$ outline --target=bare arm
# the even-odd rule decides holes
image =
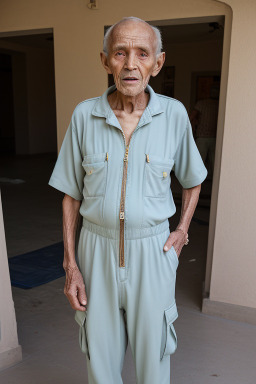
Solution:
[[[201,189],[201,184],[194,187],[186,189],[183,188],[182,193],[182,202],[181,215],[179,223],[175,231],[171,232],[165,244],[167,247],[167,249],[164,248],[165,251],[168,251],[173,244],[175,249],[178,256],[178,258],[180,254],[185,242],[186,242],[186,238],[185,234],[188,232],[189,226],[196,208],[198,202],[199,196]]]
[[[67,297],[69,301],[72,308],[76,310],[85,311],[84,305],[86,305],[87,301],[84,281],[81,273],[77,265],[75,258],[75,237],[79,216],[79,210],[81,203],[81,201],[76,200],[69,195],[65,194],[62,204],[63,216],[63,230],[64,252],[63,268],[65,269],[66,273],[66,280],[64,289],[64,293]]]

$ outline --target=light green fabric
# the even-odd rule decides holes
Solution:
[[[184,188],[190,188],[203,182],[207,175],[207,171],[194,140],[191,126],[186,109],[182,103],[175,99],[156,94],[151,87],[147,86],[146,90],[150,93],[150,100],[130,140],[125,206],[126,226],[139,228],[158,224],[175,214],[176,210],[170,186],[171,182],[171,170],[173,169],[177,178]],[[81,215],[93,223],[115,229],[119,227],[118,213],[120,201],[125,141],[119,122],[109,105],[107,98],[107,94],[115,89],[113,85],[100,97],[86,100],[78,104],[74,111],[68,128],[54,169],[48,184],[78,200],[82,200],[80,211]],[[150,162],[145,161],[148,153]],[[167,172],[167,177],[163,177],[163,172]],[[108,152],[108,161],[105,160]],[[91,169],[92,173],[87,172]]]
[[[111,86],[102,96],[84,101],[77,105],[74,111],[49,183],[53,187],[81,201],[80,213],[83,219],[77,250],[77,261],[85,282],[88,305],[87,314],[76,310],[75,319],[79,326],[79,346],[86,356],[89,384],[123,384],[121,375],[125,353],[129,339],[136,368],[137,384],[170,384],[170,355],[174,353],[177,347],[177,335],[173,324],[178,316],[175,298],[176,271],[179,261],[174,247],[164,253],[163,247],[170,233],[168,220],[176,211],[170,186],[172,169],[184,189],[201,184],[208,174],[192,136],[192,130],[184,104],[175,99],[156,94],[151,87],[147,86],[146,91],[150,93],[149,102],[131,138],[129,147],[125,205],[125,238],[124,247],[125,267],[119,267],[119,232],[120,224],[119,213],[125,149],[125,138],[120,125],[107,100],[107,94],[115,90],[115,86]]]
[[[136,369],[137,384],[170,384],[170,356],[176,351],[178,343],[174,323],[178,316],[175,298],[176,270],[179,264],[179,260],[173,246],[167,253],[162,249],[170,233],[168,220],[155,226],[140,229],[134,228],[126,231],[124,248],[125,252],[125,268],[119,268],[119,250],[118,230],[111,230],[89,222],[84,218],[78,245],[78,265],[85,281],[86,291],[88,301],[87,312],[75,311],[75,319],[79,326],[79,343],[81,350],[86,356],[89,384],[123,384],[121,376],[125,354],[129,340]]]

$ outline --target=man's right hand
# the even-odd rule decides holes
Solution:
[[[85,286],[83,278],[81,273],[77,265],[73,265],[75,266],[65,266],[64,268],[66,272],[66,280],[64,288],[64,293],[68,299],[72,308],[76,310],[85,311],[86,311],[85,305],[87,304],[87,298],[85,290]]]

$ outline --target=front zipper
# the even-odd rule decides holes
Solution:
[[[124,246],[124,232],[125,210],[125,202],[126,184],[127,178],[128,160],[128,156],[129,146],[131,142],[133,134],[134,134],[136,130],[140,127],[139,123],[138,123],[130,138],[128,145],[126,143],[126,139],[123,130],[121,129],[122,134],[124,139],[125,149],[125,155],[123,160],[124,162],[123,171],[123,175],[121,191],[120,209],[119,213],[120,223],[120,232],[119,251],[119,266],[121,267],[125,267]]]
[[[125,207],[126,185],[127,177],[128,161],[128,157],[129,147],[131,140],[133,134],[137,128],[136,126],[136,128],[133,132],[129,141],[128,145],[126,145],[126,139],[124,134],[122,130],[122,133],[124,138],[125,146],[125,153],[123,161],[124,161],[123,170],[123,174],[121,192],[120,209],[119,213],[120,223],[120,231],[119,252],[119,266],[121,267],[125,267],[124,246],[124,229],[125,211]]]

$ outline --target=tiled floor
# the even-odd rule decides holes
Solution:
[[[201,314],[202,290],[205,268],[208,228],[207,223],[209,219],[209,197],[211,189],[211,182],[207,180],[202,185],[201,197],[189,230],[190,241],[189,246],[183,248],[177,273],[176,299],[179,313],[175,326],[178,336],[178,348],[175,354],[171,356],[172,384],[256,384],[256,378],[256,326]],[[63,293],[65,277],[62,277],[47,284],[28,290],[12,287],[18,327],[19,342],[22,346],[23,358],[22,362],[0,372],[0,384],[6,384],[87,384],[86,361],[78,346],[78,327],[73,317],[74,313]],[[62,239],[62,215],[61,208],[62,194],[47,185],[56,158],[50,154],[22,159],[9,158],[0,163],[0,177],[17,178],[25,180],[22,184],[12,184],[0,183],[8,253],[9,257],[52,244]],[[136,384],[135,371],[130,348],[128,348],[123,369],[124,384]],[[180,213],[180,201],[179,195],[180,187],[173,177],[172,187],[178,212],[170,220],[171,230],[177,225]]]

